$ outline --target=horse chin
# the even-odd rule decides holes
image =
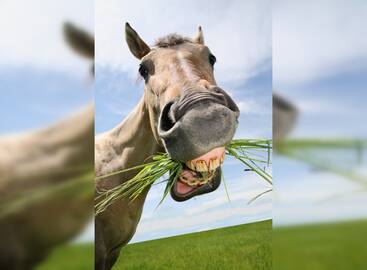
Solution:
[[[181,177],[175,182],[170,191],[171,197],[176,201],[180,202],[188,200],[196,196],[205,194],[216,190],[219,186],[221,182],[221,171],[220,167],[213,171],[211,178],[204,183],[202,183],[201,178],[198,177],[196,186],[190,185],[186,182],[183,182]]]

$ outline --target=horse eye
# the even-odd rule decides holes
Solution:
[[[148,74],[148,69],[145,67],[147,66],[141,65],[139,67],[139,72],[142,77],[146,80],[148,76],[149,72]]]
[[[214,66],[214,65],[216,62],[216,57],[212,54],[210,54],[209,57],[209,61],[212,66]]]

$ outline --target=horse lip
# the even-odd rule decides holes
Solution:
[[[174,183],[170,191],[171,196],[175,201],[180,202],[188,200],[194,197],[215,191],[219,186],[221,181],[221,169],[222,168],[218,167],[215,172],[215,174],[213,178],[208,182],[203,185],[199,186],[191,191],[187,193],[183,194],[178,193],[176,189],[177,182],[178,180]]]
[[[178,201],[182,201],[190,199],[192,197],[188,197],[191,195],[202,188],[210,185],[210,182],[207,183],[200,186],[194,188],[190,191],[186,193],[182,194],[178,192],[177,191],[177,181],[172,188],[175,194],[175,196],[180,198],[181,200]],[[175,198],[174,199],[177,201]],[[180,180],[176,180],[178,181]],[[172,190],[171,191],[172,193]]]

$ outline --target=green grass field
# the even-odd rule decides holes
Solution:
[[[273,231],[273,264],[275,270],[310,270],[344,270],[348,269],[359,270],[363,270],[367,269],[367,220],[353,221],[323,224],[308,225],[277,228]]]
[[[271,235],[272,225],[271,221],[265,221],[261,222],[248,224],[179,236],[129,245],[123,250],[114,270],[185,270],[189,269],[202,270],[237,270],[242,269],[246,270],[271,269]]]
[[[90,270],[94,269],[94,245],[90,244],[79,244],[77,245],[68,245],[55,250],[50,256],[47,261],[35,270]]]
[[[168,269],[173,270],[200,269],[221,270],[233,269],[240,270],[272,269],[272,256],[274,270],[309,270],[343,270],[348,269],[359,270],[366,269],[367,261],[367,220],[325,224],[321,224],[276,228],[272,233],[270,221],[266,221],[203,232],[150,241],[129,245],[124,248],[114,270],[161,270]],[[93,245],[75,245],[61,248],[55,251],[49,260],[36,270],[93,270]]]

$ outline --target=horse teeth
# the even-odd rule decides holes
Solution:
[[[185,163],[187,167],[191,169],[191,170],[195,170],[195,166],[193,162],[191,161],[189,161]]]
[[[196,186],[199,184],[197,183],[201,183],[200,182],[196,180],[192,180],[190,184],[190,186]]]
[[[203,172],[208,170],[207,166],[205,161],[200,161],[202,160],[198,161],[197,160],[195,167],[196,167],[196,171]]]
[[[189,181],[185,178],[184,179],[181,175],[180,180],[181,181],[183,182],[186,183]]]
[[[201,166],[202,164],[202,171],[204,171],[204,172],[209,170],[209,169],[205,161],[202,161]]]
[[[205,171],[205,166],[203,162],[201,161],[199,161],[199,170],[200,172]]]
[[[210,160],[209,163],[209,170],[211,171],[215,169],[216,164],[216,160]]]
[[[196,170],[196,164],[194,162],[190,162],[191,164],[191,168],[194,170]]]
[[[216,163],[215,169],[219,167],[220,165],[220,160],[216,159],[215,161],[215,165]]]
[[[201,172],[213,171],[216,169],[223,163],[224,159],[224,155],[223,154],[220,158],[216,158],[208,161],[208,164],[206,161],[202,160],[198,160],[194,162],[192,161],[188,161],[185,163],[188,168],[194,171]]]
[[[210,171],[213,171],[217,169],[220,165],[220,161],[218,159],[214,159],[210,161]]]
[[[203,168],[203,164],[200,160],[197,165],[198,171],[203,171],[204,167]]]

